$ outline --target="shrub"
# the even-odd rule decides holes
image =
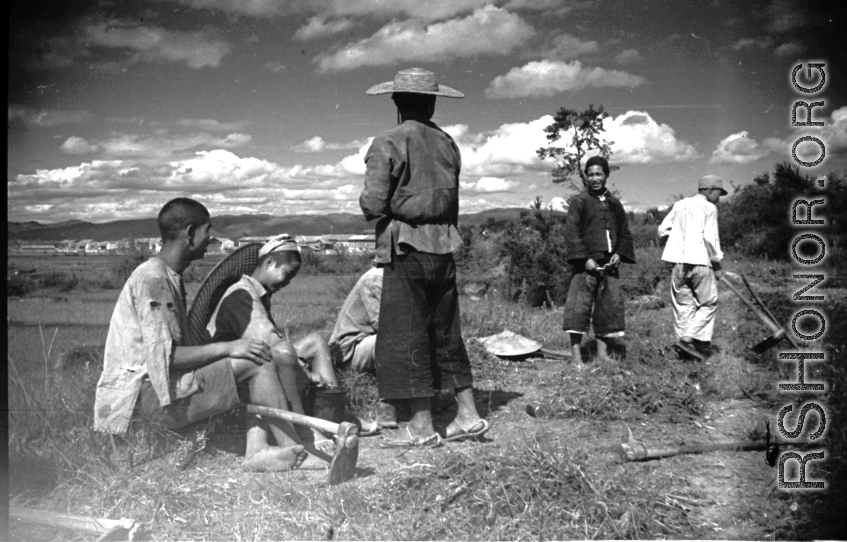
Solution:
[[[23,276],[13,275],[7,278],[7,297],[23,297],[32,291],[34,287],[32,279]]]
[[[110,272],[111,278],[110,285],[120,288],[127,280],[135,269],[150,257],[149,252],[136,248],[125,253],[112,264]]]
[[[61,292],[67,292],[76,289],[79,283],[75,273],[69,274],[59,271],[50,271],[41,277],[41,286],[44,288],[56,289]]]

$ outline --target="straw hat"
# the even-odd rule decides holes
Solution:
[[[396,92],[415,93],[433,95],[454,98],[463,98],[464,94],[452,88],[438,83],[434,73],[420,68],[411,68],[397,73],[394,80],[376,85],[367,90],[365,94],[372,95],[376,95]]]

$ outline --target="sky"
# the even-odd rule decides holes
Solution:
[[[391,95],[366,96],[367,88],[393,79],[399,70],[417,66],[434,72],[440,82],[466,94],[464,99],[438,98],[433,120],[456,140],[462,154],[460,210],[468,214],[496,207],[524,207],[538,195],[546,202],[571,195],[565,185],[552,183],[553,161],[538,159],[536,149],[548,145],[544,129],[559,108],[582,110],[602,105],[609,114],[604,125],[617,169],[608,180],[629,210],[643,210],[695,192],[698,177],[714,173],[737,187],[790,158],[792,145],[803,134],[824,141],[826,155],[819,167],[802,169],[812,175],[847,171],[847,80],[840,38],[847,23],[841,2],[758,0],[201,0],[77,1],[14,4],[10,20],[7,179],[7,220],[51,223],[74,219],[96,222],[155,217],[164,202],[183,195],[202,201],[214,215],[263,213],[271,215],[357,213],[365,168],[364,156],[373,137],[397,124]],[[793,67],[802,64],[797,82],[810,88],[820,81],[816,70],[808,79],[805,66],[814,61],[825,63],[825,86],[814,95],[797,92],[790,81]],[[792,104],[798,100],[825,102],[812,111],[816,127],[792,127]],[[798,145],[798,158],[813,162],[821,153],[815,142]]]

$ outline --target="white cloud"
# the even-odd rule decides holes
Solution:
[[[320,54],[314,59],[320,72],[351,70],[363,66],[391,65],[401,62],[417,61],[430,63],[487,54],[507,54],[534,34],[534,29],[519,16],[489,5],[462,19],[455,19],[426,26],[419,20],[394,21],[386,25],[370,37],[355,43],[347,44],[332,52]]]
[[[327,143],[321,136],[315,136],[297,145],[293,146],[290,150],[303,153],[313,153],[328,150],[360,149],[365,144],[361,141],[357,140],[347,143]]]
[[[281,62],[277,61],[269,61],[264,64],[263,68],[269,71],[275,75],[286,71],[287,66]]]
[[[277,0],[178,0],[180,4],[187,5],[197,9],[204,9],[217,10],[236,15],[241,15],[259,18],[272,17],[284,14],[289,7],[288,2]]]
[[[99,148],[98,146],[90,143],[83,138],[75,136],[70,136],[60,147],[61,151],[67,154],[84,154],[96,152]]]
[[[536,149],[547,144],[544,128],[553,122],[552,116],[544,116],[536,120],[525,123],[515,123],[505,124],[494,130],[480,134],[470,134],[466,125],[454,125],[443,128],[454,138],[461,151],[463,175],[486,176],[499,176],[520,174],[529,171],[546,171],[551,168],[537,157]]]
[[[128,157],[132,156],[152,158],[157,157],[161,158],[171,156],[180,152],[199,147],[217,147],[232,148],[246,145],[252,141],[252,137],[248,134],[234,132],[221,137],[205,133],[198,133],[183,135],[167,135],[164,131],[159,133],[145,134],[114,134],[110,137],[96,142],[99,147],[109,156],[120,157]]]
[[[773,138],[766,138],[760,144],[745,131],[730,135],[719,142],[710,159],[710,163],[749,163],[772,154],[790,156],[792,146],[800,136],[811,135],[823,142],[826,148],[826,157],[847,155],[847,105],[832,112],[829,119],[814,119],[826,123],[821,127],[815,127],[813,131],[808,128],[800,127],[795,128],[793,134],[783,139]],[[801,143],[797,148],[798,157],[807,161],[814,161],[820,154],[820,147],[814,143]]]
[[[228,122],[222,122],[212,119],[204,119],[181,119],[176,122],[176,125],[182,128],[194,129],[211,132],[236,131],[244,128],[245,123],[240,121]],[[155,122],[151,122],[150,125],[167,125],[167,123]]]
[[[53,127],[65,124],[82,124],[92,122],[93,116],[90,112],[83,110],[67,111],[51,109],[36,109],[24,106],[16,105],[10,105],[8,111],[8,120],[11,121],[16,119],[20,120],[29,127]]]
[[[598,44],[595,40],[585,41],[569,34],[559,34],[554,37],[552,43],[539,55],[545,59],[558,60],[569,60],[583,55],[597,52],[599,49]]]
[[[489,193],[508,192],[519,185],[515,182],[500,178],[492,177],[483,177],[475,182],[460,182],[462,189],[472,193]]]
[[[346,19],[342,19],[327,21],[322,17],[316,16],[309,19],[307,23],[296,31],[293,37],[296,40],[308,40],[320,38],[336,34],[348,30],[354,26],[353,21]]]
[[[779,140],[771,139],[765,140],[764,144],[759,144],[754,138],[750,137],[747,131],[743,131],[729,136],[720,141],[710,157],[709,162],[714,164],[727,163],[745,164],[753,162],[766,156],[779,145]]]
[[[205,0],[177,0],[182,4],[198,9],[211,9],[225,12],[233,15],[266,18],[303,13],[309,13],[325,17],[336,17],[349,16],[388,19],[402,16],[424,20],[434,20],[443,19],[481,7],[491,2],[491,0],[428,0],[424,2],[417,0],[392,0],[388,2],[380,0]],[[561,3],[566,0],[556,0],[548,3]]]
[[[771,0],[766,10],[768,19],[767,30],[773,33],[783,33],[791,31],[803,26],[807,21],[802,9],[802,4],[794,0]]]
[[[800,43],[796,41],[792,41],[780,45],[774,50],[774,54],[779,57],[788,57],[798,55],[804,51],[805,47]]]
[[[737,41],[732,47],[733,50],[738,51],[750,47],[757,47],[760,49],[765,49],[770,48],[773,44],[773,39],[770,37],[766,37],[762,38],[743,38]]]
[[[646,112],[634,111],[628,111],[624,114],[606,120],[604,137],[613,142],[612,149],[614,153],[611,161],[616,164],[637,164],[685,161],[699,157],[696,149],[690,144],[677,138],[674,129],[667,125],[658,123]]]
[[[151,62],[162,61],[176,63],[184,63],[193,68],[217,67],[224,56],[232,49],[226,41],[212,38],[203,32],[175,32],[156,27],[138,26],[111,21],[88,25],[85,32],[90,43],[104,47],[135,50],[135,56],[130,60]]]
[[[590,87],[596,88],[607,87],[633,87],[642,85],[647,81],[643,77],[616,70],[605,70],[599,67],[584,68],[578,59],[570,63],[543,60],[529,63],[522,67],[511,69],[507,74],[498,76],[491,82],[485,92],[488,98],[546,97],[570,91],[575,91]]]
[[[626,49],[618,53],[615,57],[615,61],[620,64],[626,65],[629,64],[633,64],[643,62],[643,58],[637,49]]]

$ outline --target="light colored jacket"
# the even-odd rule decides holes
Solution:
[[[192,372],[171,376],[170,371],[176,346],[183,346],[188,339],[186,309],[181,277],[160,259],[153,257],[136,268],[127,281],[119,297],[111,319],[104,352],[104,367],[96,389],[94,420],[95,430],[119,434],[126,433],[144,379],[149,379],[162,407],[171,404],[173,400],[188,396],[199,389]]]
[[[338,316],[333,332],[329,340],[329,345],[333,352],[333,357],[336,364],[351,362],[353,357],[354,346],[366,337],[377,333],[378,329],[383,273],[383,268],[372,268],[361,276],[345,301]]]
[[[698,194],[676,202],[670,212],[664,219],[657,230],[660,237],[670,236],[662,255],[662,260],[674,263],[711,266],[712,262],[720,262],[723,258],[719,239],[717,213],[717,208],[702,195]]]

